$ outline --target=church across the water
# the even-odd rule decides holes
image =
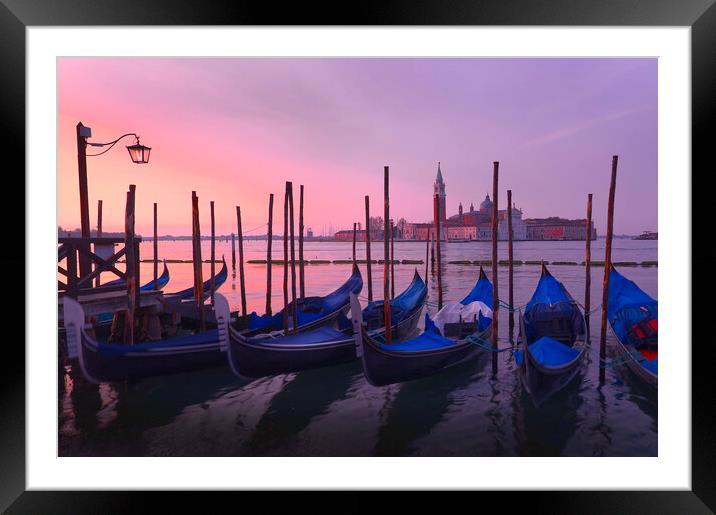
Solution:
[[[476,209],[472,201],[467,211],[460,202],[457,213],[447,217],[446,200],[446,185],[443,178],[440,162],[438,165],[437,174],[433,187],[433,193],[438,199],[438,212],[441,228],[441,239],[451,241],[479,240],[490,241],[493,203],[488,193]],[[523,219],[523,211],[513,204],[511,208],[513,240],[583,240],[586,236],[586,220],[568,220],[554,217],[545,219]],[[402,239],[425,240],[434,233],[433,221],[426,223],[405,223],[402,228]],[[498,240],[508,240],[508,210],[498,210]],[[596,231],[592,225],[592,238],[596,239]]]

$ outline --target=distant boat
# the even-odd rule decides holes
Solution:
[[[635,240],[658,240],[658,232],[647,231],[643,231],[641,235],[633,237],[632,239]]]

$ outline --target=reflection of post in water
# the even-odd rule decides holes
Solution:
[[[579,392],[579,385],[580,381],[572,381],[572,384],[558,392],[546,402],[537,407],[518,380],[519,391],[514,392],[512,402],[517,453],[521,456],[561,456],[568,440],[576,433],[577,419],[577,412],[583,400]]]
[[[114,447],[120,448],[122,455],[153,454],[152,450],[143,448],[146,431],[172,424],[190,406],[205,405],[228,392],[245,386],[246,382],[238,380],[227,368],[213,368],[185,374],[174,374],[148,379],[134,383],[119,384],[113,387],[116,391],[115,418],[102,428],[102,440],[109,442]],[[191,435],[180,435],[181,427],[177,425],[172,428],[175,443],[195,440]],[[180,454],[202,454],[202,449],[191,448],[188,452],[181,448],[174,447],[173,452]],[[186,432],[194,431],[195,426],[187,423]],[[222,449],[220,455],[230,454],[231,450]]]
[[[359,360],[340,365],[299,372],[292,381],[288,382],[271,400],[266,411],[257,424],[254,432],[250,439],[246,441],[238,454],[243,455],[265,455],[288,444],[318,416],[325,414],[332,403],[345,400],[352,385],[362,378]],[[295,449],[290,454],[310,455],[309,450]],[[346,438],[345,443],[350,444],[350,438]],[[347,449],[345,455],[349,455],[351,451]]]
[[[413,454],[417,449],[415,442],[432,431],[435,426],[442,421],[453,404],[451,393],[481,379],[483,369],[488,361],[484,356],[479,355],[472,359],[438,374],[401,384],[399,392],[386,405],[387,411],[378,430],[378,438],[374,450],[375,456],[405,456]],[[421,449],[421,455],[430,454],[429,450]]]

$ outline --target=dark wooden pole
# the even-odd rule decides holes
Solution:
[[[216,260],[215,251],[215,222],[214,201],[210,201],[210,211],[211,233],[211,238],[210,242],[211,246],[210,251],[210,271],[211,275],[210,286],[210,295],[211,305],[214,306],[215,304],[215,258]]]
[[[125,319],[125,326],[124,335],[125,343],[130,344],[134,344],[134,323],[135,313],[138,306],[138,290],[136,273],[138,256],[136,255],[135,236],[135,197],[136,185],[130,185],[127,194],[125,217],[126,287],[127,285],[127,311]]]
[[[603,381],[605,377],[606,343],[608,303],[609,275],[611,264],[611,249],[613,232],[614,205],[616,182],[618,155],[614,155],[612,161],[611,178],[608,202],[608,212],[604,267],[602,310],[600,340],[600,381]]]
[[[289,183],[289,199],[290,221],[290,259],[291,281],[292,305],[293,331],[297,332],[298,323],[297,294],[297,282],[295,260],[295,255],[294,218],[294,207],[292,183]]]
[[[389,290],[389,260],[390,256],[389,227],[390,212],[389,205],[389,167],[385,165],[384,170],[384,253],[383,290],[384,312],[385,334],[385,340],[387,344],[392,343],[391,320],[390,291]]]
[[[89,208],[87,170],[86,154],[87,140],[86,136],[81,135],[84,128],[83,124],[79,122],[76,127],[78,158],[79,186],[81,225],[81,236],[84,238],[90,238],[91,234]],[[80,278],[91,273],[91,261],[86,253],[80,253],[79,263],[80,267]],[[88,246],[87,250],[90,250]]]
[[[158,207],[157,203],[153,203],[153,230],[154,228],[153,237],[153,251],[154,255],[153,272],[153,289],[157,290],[158,284],[158,218]]]
[[[289,197],[289,188],[290,183],[286,182],[285,188],[284,207],[284,222],[283,249],[284,247],[283,286],[284,305],[283,314],[283,325],[284,333],[288,333],[289,306],[288,295],[288,261],[289,257],[288,252],[288,238],[289,234],[288,221]]]
[[[390,260],[391,266],[390,264],[391,276],[391,298],[395,298],[395,281],[394,258],[394,225],[391,219],[390,226],[390,241],[391,245],[390,252]]]
[[[234,233],[231,233],[231,237],[232,259],[232,270],[234,277],[236,274],[236,260],[235,241],[235,237]]]
[[[437,260],[437,273],[438,295],[438,310],[442,309],[443,302],[442,289],[441,264],[441,257],[440,216],[439,197],[436,193],[434,196],[434,215],[435,235],[434,240],[436,248]]]
[[[367,271],[368,293],[368,298],[369,302],[373,302],[372,275],[371,250],[371,233],[369,207],[369,196],[365,195],[365,227],[366,255],[367,265],[366,263]]]
[[[510,308],[508,317],[509,325],[510,338],[512,338],[514,327],[514,315],[513,308],[514,304],[513,287],[513,238],[512,215],[512,194],[511,190],[507,190],[508,237],[508,296]]]
[[[352,259],[354,266],[356,263],[356,245],[357,223],[353,222],[353,230],[352,251]]]
[[[498,283],[498,184],[499,162],[493,162],[493,197],[492,220],[491,231],[492,229],[492,266],[493,298],[493,316],[491,334],[491,341],[493,350],[492,355],[492,368],[493,374],[497,374],[498,358],[497,354],[498,346],[498,318],[499,306]]]
[[[586,231],[585,267],[585,301],[584,303],[585,319],[588,334],[589,334],[590,318],[590,305],[591,269],[591,236],[592,214],[592,193],[588,194],[587,208]]]
[[[273,216],[273,208],[274,194],[271,192],[269,199],[268,232],[267,230],[267,281],[265,314],[270,316],[272,313],[271,303],[272,285],[272,246],[273,236],[272,232]]]
[[[102,211],[103,201],[98,199],[98,210],[97,233],[97,237],[102,239]],[[100,278],[101,274],[96,277],[95,286],[98,287],[101,285]]]
[[[428,265],[429,261],[430,241],[430,230],[428,227],[428,231],[426,234],[426,248],[425,269],[425,281],[427,287],[428,281]]]
[[[433,229],[431,232],[429,229],[431,241],[431,255],[430,259],[431,263],[431,270],[435,271],[435,223],[433,223]]]
[[[244,263],[243,242],[242,219],[240,206],[236,206],[237,224],[237,230],[239,246],[239,263],[240,285],[241,307],[241,316],[247,316],[246,295],[245,282]]]
[[[303,246],[304,244],[304,185],[300,185],[299,212],[299,294],[301,299],[305,298],[305,281],[304,258]]]
[[[193,258],[194,280],[194,294],[199,312],[200,327],[203,331],[205,325],[204,320],[204,302],[203,279],[202,267],[201,246],[201,236],[199,214],[199,208],[198,197],[195,191],[192,191],[192,240]]]

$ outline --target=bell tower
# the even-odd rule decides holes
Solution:
[[[441,239],[445,239],[444,222],[446,222],[446,201],[445,184],[441,172],[440,162],[439,161],[436,179],[434,183],[434,194],[438,196],[438,214],[441,225]]]

